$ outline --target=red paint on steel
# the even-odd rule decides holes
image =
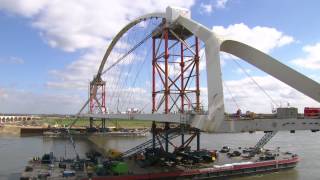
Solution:
[[[183,112],[184,114],[184,98],[185,94],[184,87],[184,47],[182,42],[181,42],[180,48],[181,54],[180,52],[181,59],[180,63],[181,69],[180,80],[181,78],[180,91],[181,105],[180,109],[182,114]]]
[[[155,84],[155,79],[156,63],[155,65],[156,61],[156,55],[155,48],[156,50],[155,44],[155,40],[156,42],[155,38],[152,38],[152,47],[153,45],[152,50],[153,55],[152,64],[152,112],[153,114],[156,110],[156,99]]]
[[[198,37],[195,37],[195,55],[194,59],[196,68],[195,76],[196,80],[196,111],[199,112],[200,110],[200,81],[199,83],[200,79],[199,64],[200,59],[199,54],[199,46]]]
[[[90,179],[95,180],[135,180],[156,179],[172,178],[177,177],[184,177],[197,175],[216,172],[230,171],[233,170],[247,169],[261,167],[270,166],[278,164],[287,164],[298,163],[300,159],[296,156],[289,159],[278,160],[274,160],[259,162],[255,162],[251,164],[235,165],[228,166],[222,167],[216,168],[218,167],[208,168],[196,169],[181,171],[166,172],[160,173],[141,174],[139,175],[125,175],[121,176],[105,177],[95,177]]]
[[[170,92],[168,86],[168,78],[169,80],[168,73],[169,73],[168,70],[168,61],[169,57],[168,50],[168,30],[166,27],[164,30],[165,52],[165,90],[164,94],[165,98],[165,113],[168,114],[169,112],[169,94]]]
[[[89,105],[90,109],[90,113],[94,113],[101,108],[102,113],[105,113],[106,111],[106,102],[105,85],[105,81],[104,81],[100,78],[101,79],[96,79],[90,82],[89,92],[91,93],[89,94],[90,98]]]
[[[304,116],[310,118],[316,118],[320,117],[320,108],[309,107],[305,107],[304,110]]]

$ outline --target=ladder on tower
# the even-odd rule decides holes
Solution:
[[[276,135],[277,131],[268,131],[270,132],[266,132],[264,135],[258,142],[254,147],[255,151],[258,151],[266,145],[271,139],[272,138]]]
[[[121,154],[121,157],[127,157],[132,155],[135,154],[143,152],[145,149],[152,148],[153,146],[153,140],[151,139],[135,147],[128,150]],[[169,133],[168,138],[168,140],[171,140],[179,136],[180,136],[180,132],[171,132],[173,133]],[[159,146],[160,144],[165,142],[165,139],[160,139],[160,142],[159,144],[159,141],[155,141],[155,146]]]

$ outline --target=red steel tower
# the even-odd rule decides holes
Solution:
[[[101,79],[101,77],[99,78],[94,78],[94,80],[90,82],[90,101],[89,105],[90,109],[89,108],[90,113],[106,113],[106,103],[105,92],[105,88],[106,82]]]
[[[196,112],[200,112],[200,95],[199,72],[199,43],[198,38],[194,36],[186,29],[178,25],[173,24],[169,24],[164,20],[162,24],[153,32],[152,43],[153,58],[152,59],[152,113],[162,111],[166,114],[175,111],[183,113],[188,109]],[[176,69],[177,65],[181,67],[177,68]]]

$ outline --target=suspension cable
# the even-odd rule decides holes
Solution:
[[[141,45],[148,39],[152,36],[152,32],[149,34],[144,38],[137,44],[131,49],[121,57],[113,64],[107,68],[107,69],[103,71],[101,75],[105,74],[105,73],[111,69],[116,65],[122,61],[124,59],[136,49]]]
[[[133,65],[131,65],[130,64],[129,69],[124,80],[124,82],[120,88],[119,95],[118,93],[118,98],[120,98],[122,92],[122,95],[125,89],[125,87],[127,87],[128,80],[131,73],[132,72],[133,74]],[[120,107],[126,107],[127,105],[127,109],[131,107],[129,107],[130,105],[130,98],[128,97],[134,93],[125,93],[124,96],[122,104],[124,104]],[[136,80],[138,76],[141,71],[137,71],[135,77],[134,82],[133,80],[133,85],[135,85]],[[144,61],[143,61],[141,66],[140,67],[144,65],[146,58],[144,58]],[[136,69],[139,69],[137,68],[139,64],[138,63],[134,66],[136,66]],[[148,42],[146,41],[148,40],[144,41],[141,45],[146,42]],[[137,49],[142,46],[140,46],[135,49]],[[127,89],[130,91],[130,88]],[[142,33],[145,34],[147,33]]]
[[[113,82],[117,85],[114,86],[114,89],[111,96],[110,95],[110,99],[113,103],[114,101],[111,100],[115,99],[113,98],[117,96],[116,100],[118,100],[117,103],[117,107],[119,104],[119,96],[116,95],[122,93],[119,91],[121,84],[121,80],[123,75],[125,76],[126,74],[124,72],[126,67],[122,67],[122,69],[120,68],[118,77],[116,81],[117,82]],[[135,31],[133,31],[133,34],[134,38],[128,38],[130,37],[128,36],[127,36],[125,44],[130,44],[132,40],[133,39],[135,39],[137,35]],[[127,57],[129,55],[128,53]],[[125,59],[125,58],[126,57],[122,58]]]
[[[241,66],[239,62],[238,62],[234,59],[232,59],[245,74],[250,78],[263,93],[269,98],[274,105],[278,106],[270,95],[259,85],[257,81],[255,81],[255,79],[251,76],[250,75],[246,70],[245,72],[245,69]]]
[[[235,104],[238,110],[239,108],[240,110],[240,107],[234,97],[229,88],[225,82],[223,82],[223,84],[226,88],[226,89],[230,95],[232,100]]]

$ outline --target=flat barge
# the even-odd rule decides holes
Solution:
[[[66,129],[47,129],[49,130],[43,132],[43,136],[46,137],[51,137],[49,138],[57,137],[61,138],[62,137],[68,137],[71,135],[77,137],[97,136],[100,136],[105,137],[103,136],[109,137],[107,136],[114,137],[144,137],[148,135],[149,134],[149,130],[147,129],[126,129],[114,131],[103,131],[99,132],[97,131],[91,132],[87,130],[89,129],[74,130],[70,131],[70,133],[67,132]]]
[[[210,151],[206,150],[196,151],[191,151],[187,153],[176,154],[175,157],[166,158],[162,155],[157,155],[158,159],[150,156],[150,151],[147,150],[144,154],[138,154],[133,157],[119,160],[113,160],[102,158],[102,156],[86,158],[86,160],[60,161],[55,160],[45,164],[40,161],[30,161],[25,172],[22,173],[21,180],[38,179],[53,179],[63,179],[67,177],[70,179],[95,180],[139,180],[182,179],[221,179],[273,172],[294,168],[299,161],[298,155],[287,152],[281,152],[278,150],[264,150],[252,155],[252,148],[238,148],[234,150],[223,148],[219,151]]]
[[[275,160],[263,162],[250,163],[238,164],[237,163],[219,167],[205,168],[185,170],[176,171],[170,172],[154,173],[150,174],[132,175],[119,176],[105,177],[94,177],[90,179],[93,180],[145,180],[176,179],[216,179],[236,177],[259,174],[267,173],[293,168],[295,167],[298,161],[298,157],[295,157],[291,159],[279,160]],[[82,180],[89,180],[89,178],[85,178]]]

